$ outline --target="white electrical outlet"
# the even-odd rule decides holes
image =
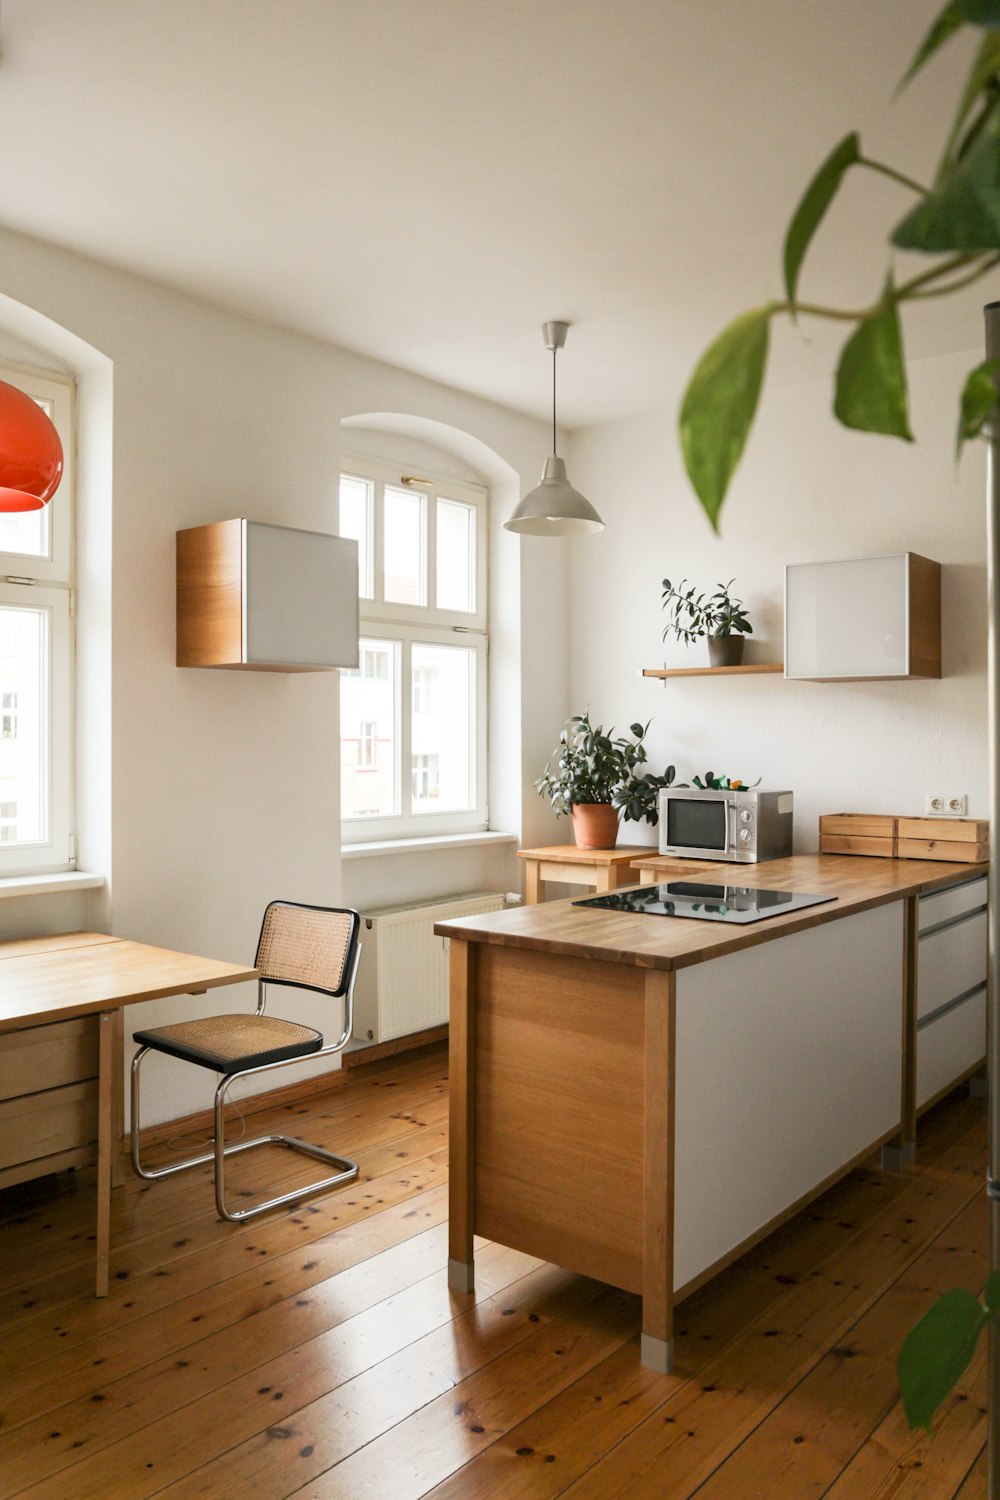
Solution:
[[[966,816],[968,811],[968,796],[964,794],[927,793],[925,797],[925,815],[943,817],[959,817]]]

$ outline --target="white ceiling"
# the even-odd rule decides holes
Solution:
[[[780,292],[780,244],[791,208],[820,159],[854,125],[866,149],[925,179],[930,175],[970,47],[961,37],[894,103],[893,89],[940,0],[152,0],[3,0],[0,22],[0,220],[9,225],[528,411],[546,412],[550,369],[538,326],[549,317],[574,323],[560,366],[560,417],[570,426],[673,405],[695,355],[733,313]],[[803,295],[866,302],[885,272],[884,232],[910,201],[901,188],[855,175],[807,269]],[[907,330],[909,354],[979,347],[981,302],[1000,295],[1000,284],[922,308]],[[826,374],[839,333],[812,324],[808,340],[787,332],[776,342],[774,378],[788,381]]]

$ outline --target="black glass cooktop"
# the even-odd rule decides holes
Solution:
[[[834,901],[837,897],[797,892],[752,888],[731,884],[685,881],[676,881],[579,900],[572,904],[616,911],[742,924],[749,924],[788,912]]]

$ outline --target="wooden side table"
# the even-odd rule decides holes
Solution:
[[[545,900],[545,881],[583,885],[602,895],[621,886],[639,883],[637,867],[640,858],[654,856],[657,850],[650,846],[626,846],[607,850],[581,849],[573,845],[562,845],[518,851],[518,857],[525,861],[525,898],[527,904],[536,904]]]

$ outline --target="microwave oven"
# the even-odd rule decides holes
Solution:
[[[659,853],[665,855],[740,863],[750,863],[792,855],[793,831],[793,793],[789,791],[766,791],[758,789],[705,789],[678,787],[660,791],[658,799]]]

